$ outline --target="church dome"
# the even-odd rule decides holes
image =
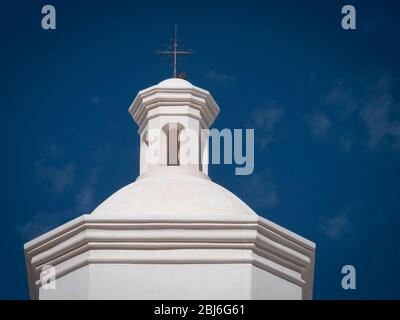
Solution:
[[[211,181],[208,176],[201,172],[197,172],[183,168],[170,166],[157,169],[141,175],[134,183],[130,184],[113,194],[95,209],[91,214],[92,218],[104,219],[152,220],[156,219],[165,220],[174,220],[231,221],[235,220],[246,221],[257,221],[258,215],[236,196],[221,186]]]
[[[157,87],[162,88],[172,88],[176,89],[183,88],[192,88],[193,86],[191,83],[186,80],[179,78],[170,78],[160,82],[157,86]]]

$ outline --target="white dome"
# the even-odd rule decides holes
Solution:
[[[157,87],[166,88],[192,88],[193,86],[191,83],[186,80],[178,78],[170,78],[160,82],[157,86]]]
[[[92,212],[91,217],[99,219],[158,220],[202,220],[213,221],[217,220],[228,221],[238,220],[243,221],[257,221],[258,217],[256,213],[232,193],[219,185],[212,182],[205,174],[182,168],[174,167],[162,167],[142,175],[133,183],[119,190],[107,199]]]

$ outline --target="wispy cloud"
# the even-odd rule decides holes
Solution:
[[[308,124],[314,138],[319,139],[325,139],[333,127],[333,118],[338,134],[338,143],[346,151],[350,151],[353,147],[356,141],[360,139],[349,128],[354,127],[354,123],[361,120],[367,129],[368,135],[368,141],[366,144],[370,150],[379,150],[383,148],[398,150],[400,149],[400,103],[394,94],[394,78],[388,73],[384,73],[374,81],[360,85],[357,91],[352,90],[349,85],[345,86],[343,81],[336,81],[323,97],[324,104],[332,108],[317,112],[309,117]]]
[[[245,186],[243,191],[246,196],[251,200],[248,202],[256,206],[260,209],[265,209],[270,208],[276,206],[279,200],[276,186],[273,182],[270,174],[270,170],[267,169],[259,173],[254,173],[248,176],[241,176],[241,179],[245,179],[243,180],[241,185]]]
[[[64,151],[61,147],[55,144],[50,144],[46,156],[46,158],[57,158],[63,155]]]
[[[28,240],[46,232],[63,223],[75,216],[83,214],[89,213],[95,208],[96,202],[96,185],[101,169],[100,163],[109,157],[110,153],[113,148],[112,144],[108,144],[89,152],[93,163],[93,168],[86,173],[81,175],[81,179],[74,178],[76,169],[74,164],[68,164],[57,166],[52,166],[48,165],[53,159],[55,155],[59,155],[61,149],[55,146],[51,146],[48,151],[44,153],[44,157],[37,161],[35,165],[35,173],[43,180],[51,186],[50,191],[55,193],[60,196],[66,196],[63,193],[67,187],[73,184],[78,186],[76,194],[70,202],[71,206],[65,210],[54,211],[50,212],[39,212],[33,215],[32,218],[25,223],[17,226],[16,229],[17,233],[21,235],[24,240]],[[79,181],[83,182],[79,186]]]
[[[345,214],[341,214],[332,218],[324,219],[321,224],[321,230],[326,236],[332,240],[337,240],[341,238],[348,233],[352,231],[353,227],[348,216]]]
[[[93,210],[96,204],[96,193],[95,184],[99,173],[99,169],[95,167],[86,178],[84,183],[75,195],[75,204],[66,210],[50,212],[40,212],[34,215],[30,220],[23,224],[17,226],[16,231],[21,235],[24,240],[28,240],[40,235],[67,221],[69,219],[78,215],[89,213]]]
[[[320,229],[324,235],[330,239],[335,241],[340,240],[346,237],[347,239],[356,232],[356,227],[360,222],[360,218],[365,211],[362,204],[357,202],[355,202],[340,210],[337,214],[329,216],[325,216],[321,217],[320,224]],[[365,219],[364,215],[361,219]]]
[[[23,240],[30,240],[40,235],[45,233],[58,226],[62,221],[66,221],[71,214],[71,212],[60,211],[48,213],[40,212],[36,214],[28,221],[25,224],[19,225],[16,228],[17,233],[21,236]]]
[[[94,209],[96,197],[95,185],[97,181],[100,170],[98,167],[94,167],[89,173],[88,177],[76,196],[76,206],[73,210],[78,213],[83,212],[81,213],[86,213]]]
[[[206,74],[206,78],[212,82],[220,86],[225,87],[235,84],[236,80],[236,78],[235,76],[217,72],[214,70],[209,70]]]
[[[332,127],[332,123],[330,118],[327,114],[319,112],[318,112],[309,116],[308,121],[308,125],[312,135],[316,140],[322,140],[327,138],[329,131]]]
[[[35,174],[38,178],[46,183],[49,191],[55,194],[62,194],[66,188],[72,186],[74,182],[75,168],[75,163],[70,163],[59,166],[53,166],[49,165],[43,160],[37,160],[35,164]]]
[[[396,113],[400,113],[400,103],[395,101],[392,92],[392,77],[385,75],[369,88],[369,96],[365,106],[359,113],[360,117],[365,123],[367,125],[369,136],[368,146],[372,149],[376,149],[379,147],[386,147],[396,149],[400,149],[400,121],[393,119],[392,117]]]
[[[347,135],[342,137],[341,137],[339,141],[340,146],[347,152],[348,152],[353,149],[354,144],[354,140],[352,136]]]
[[[310,132],[312,137],[317,141],[327,140],[333,130],[336,129],[335,132],[339,132],[337,142],[345,151],[350,151],[354,144],[354,138],[348,138],[352,134],[348,132],[341,132],[341,127],[345,121],[352,117],[355,111],[359,107],[350,89],[344,85],[344,82],[336,80],[322,96],[323,110],[316,110],[312,113],[306,116],[306,123]]]
[[[344,86],[342,82],[337,82],[332,86],[327,93],[324,98],[326,105],[334,107],[341,112],[343,116],[347,117],[357,108],[357,104],[350,90]]]
[[[277,133],[276,128],[277,125],[281,120],[284,113],[283,108],[279,107],[275,102],[268,102],[264,107],[258,108],[253,111],[250,115],[250,121],[249,126],[255,128],[256,142],[259,146],[263,149],[270,144],[276,141],[277,137],[280,136],[281,132]]]
[[[94,186],[84,186],[77,195],[76,198],[76,211],[81,212],[87,212],[91,207],[92,209],[95,199],[95,190]]]

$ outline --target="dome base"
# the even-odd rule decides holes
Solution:
[[[232,299],[312,299],[312,290],[315,244],[261,217],[252,222],[201,222],[193,220],[174,222],[168,221],[102,220],[90,215],[84,215],[24,245],[28,270],[30,290],[32,299]],[[57,289],[52,290],[45,287],[40,279],[43,266],[53,266]]]
[[[107,199],[93,211],[92,216],[98,219],[105,219],[170,220],[229,221],[241,220],[246,221],[256,221],[258,218],[257,214],[235,195],[221,186],[212,182],[208,176],[201,172],[176,166],[164,166],[144,173],[133,183],[119,190]]]

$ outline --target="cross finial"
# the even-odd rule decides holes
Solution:
[[[175,23],[175,28],[174,37],[172,41],[172,47],[165,51],[158,51],[158,53],[167,55],[171,55],[173,59],[173,77],[177,79],[177,56],[180,55],[188,55],[193,53],[193,51],[189,50],[184,50],[179,48],[177,36],[177,26]]]

